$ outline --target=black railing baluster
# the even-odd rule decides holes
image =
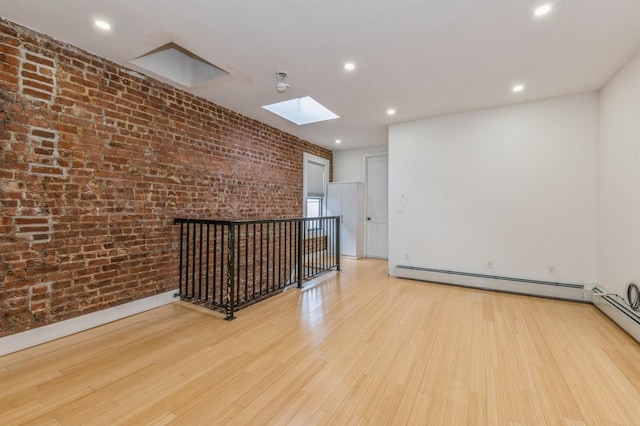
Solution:
[[[322,224],[323,220],[320,220],[321,224],[321,230],[319,240],[319,268],[320,270],[324,270],[325,262],[324,264],[325,244],[325,235],[326,229]]]
[[[189,256],[190,250],[189,252],[190,244],[189,236],[190,234],[191,224],[187,222],[187,230],[185,242],[185,248],[186,246],[185,255],[185,297],[190,297],[189,292]]]
[[[252,256],[252,293],[255,298],[255,289],[256,279],[255,275],[256,269],[256,243],[257,239],[256,230],[256,225],[257,224],[253,223],[252,228],[253,243]]]
[[[249,299],[248,292],[248,270],[249,250],[248,252],[249,246],[249,225],[245,223],[244,229],[245,227],[245,250],[244,263],[245,267],[244,268],[244,299],[247,300]]]
[[[276,279],[276,270],[275,266],[276,256],[275,231],[276,225],[277,224],[273,223],[272,230],[273,231],[270,235],[270,236],[272,243],[272,249],[273,257],[272,255],[271,276],[271,288],[268,290],[273,290],[277,288]]]
[[[330,268],[333,264],[334,266],[333,257],[333,252],[332,248],[333,238],[333,223],[331,220],[327,220],[328,231],[327,236],[327,247],[328,261],[328,265]]]
[[[238,302],[238,301],[242,300],[240,293],[241,277],[241,264],[240,266],[241,258],[240,254],[241,250],[241,225],[240,224],[236,225],[231,225],[235,227],[236,233],[235,243],[236,257],[234,265],[236,269],[236,289],[235,298],[234,302]]]
[[[234,281],[235,275],[235,237],[235,226],[231,223],[228,227],[228,250],[227,273],[227,288],[226,317],[225,319],[229,321],[235,319],[234,315],[235,303],[235,285]]]
[[[321,256],[321,269],[322,271],[326,270],[328,265],[327,258],[328,236],[328,228],[327,223],[324,218],[322,221],[322,241],[321,245],[322,249]]]
[[[326,265],[326,229],[326,225],[322,219],[321,221],[321,225],[322,233],[321,231],[320,250],[320,269],[321,271],[325,269]]]
[[[213,240],[213,260],[212,264],[213,268],[213,274],[212,291],[211,300],[213,304],[216,300],[217,290],[216,286],[219,281],[217,277],[217,255],[218,251],[217,244],[217,235],[218,225],[214,223],[213,227],[213,231],[214,235]]]
[[[225,256],[225,249],[228,257],[228,250],[227,246],[228,236],[228,225],[221,225],[220,228],[221,232],[220,243],[220,270],[219,293],[219,306],[224,306],[225,291],[226,285],[227,272],[225,272],[226,266],[228,266],[228,260]]]
[[[304,241],[303,232],[306,225],[302,219],[298,224],[296,247],[298,251],[298,277],[297,275],[298,281],[298,288],[302,288],[302,281],[304,278],[304,274],[303,270],[304,266],[303,264],[304,260]]]
[[[279,287],[283,287],[282,274],[282,222],[279,222],[278,225],[278,279]]]
[[[198,269],[198,299],[201,300],[202,298],[202,270],[203,248],[203,224],[199,224],[199,248],[198,252],[199,256]]]
[[[292,246],[293,248],[292,239],[292,231],[293,225],[291,222],[287,222],[288,230],[288,262],[287,271],[289,278],[289,284],[293,284],[293,269],[292,264],[293,259]]]
[[[179,282],[179,295],[183,297],[184,294],[182,286],[183,280],[182,274],[183,262],[183,251],[184,227],[184,223],[180,223],[180,228],[179,259],[179,276],[178,274]]]
[[[209,302],[209,276],[210,254],[210,224],[206,224],[206,254],[205,283],[205,301]]]
[[[325,250],[326,256],[326,261],[325,268],[327,268],[331,267],[332,263],[331,255],[330,250],[330,242],[331,230],[330,221],[325,219],[326,233],[325,237],[326,239],[326,252]]]
[[[264,245],[264,240],[263,223],[260,223],[260,266],[259,270],[260,274],[260,278],[259,282],[260,288],[260,295],[264,294],[263,293],[263,273],[264,255],[263,251]]]
[[[332,226],[332,237],[333,235],[332,248],[334,261],[334,265],[338,265],[337,259],[339,255],[339,254],[336,249],[337,239],[337,223],[335,219],[331,220]]]
[[[337,264],[335,247],[336,241],[335,224],[335,220],[330,220],[331,226],[331,234],[330,234],[332,237],[331,241],[332,259],[332,266],[334,266]]]
[[[197,224],[195,222],[193,225],[193,236],[192,241],[193,257],[192,261],[191,282],[191,297],[195,299],[195,282],[196,278],[195,274],[196,262],[195,263],[196,255],[196,246],[197,240],[196,235],[196,228]]]
[[[331,265],[331,260],[329,252],[329,237],[330,233],[329,221],[325,219],[326,230],[325,237],[325,265],[324,269],[328,269]]]
[[[269,290],[270,278],[270,258],[271,260],[270,251],[270,223],[267,223],[266,226],[267,230],[266,247],[266,281],[265,294],[268,294]]]

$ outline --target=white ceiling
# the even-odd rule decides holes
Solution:
[[[0,0],[0,16],[137,70],[130,61],[171,41],[231,73],[227,76],[187,90],[216,103],[330,149],[347,149],[387,143],[387,125],[396,122],[600,89],[640,48],[640,0],[386,0],[47,0]],[[339,115],[339,119],[298,127],[260,107],[264,105],[308,94]],[[284,95],[275,91],[276,71],[287,71],[291,87]],[[542,3],[551,3],[554,11],[542,18],[533,17],[533,10]],[[108,33],[93,26],[94,19],[108,20],[113,28]],[[513,83],[526,83],[526,90],[516,95],[510,91]],[[343,70],[345,61],[355,61],[357,68],[350,73]],[[385,115],[389,106],[398,109],[394,117]]]

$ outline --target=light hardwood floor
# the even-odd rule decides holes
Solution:
[[[501,425],[530,424],[640,425],[640,345],[591,305],[474,290],[387,277],[384,260],[345,261],[343,272],[328,277],[303,291],[291,290],[239,312],[235,321],[226,323],[220,315],[179,302],[24,351],[0,357],[0,425],[24,424],[240,424],[244,425],[273,424]]]

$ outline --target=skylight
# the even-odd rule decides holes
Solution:
[[[298,125],[303,125],[338,118],[340,117],[309,96],[296,98],[286,101],[263,106],[267,110],[284,118]]]
[[[194,87],[208,82],[214,79],[229,75],[226,71],[208,62],[174,43],[169,43],[159,48],[154,50],[131,61],[130,62],[155,74],[187,87]]]

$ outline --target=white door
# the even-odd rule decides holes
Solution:
[[[366,177],[366,194],[365,253],[365,257],[388,258],[388,155],[372,155],[365,157]]]
[[[363,213],[363,190],[362,183],[354,182],[348,183],[329,183],[327,187],[327,216],[341,216],[340,241],[340,250],[342,255],[358,258],[362,257]]]

